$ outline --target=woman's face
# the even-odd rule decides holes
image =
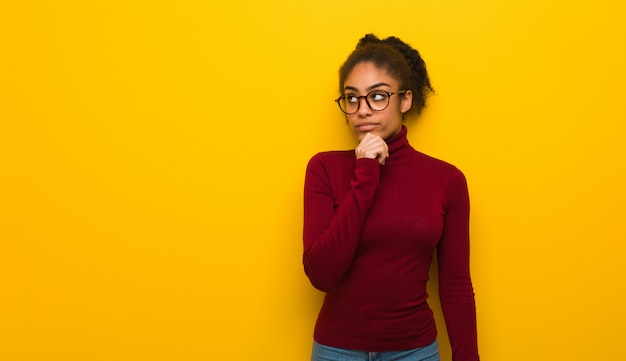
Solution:
[[[399,132],[402,126],[402,122],[403,114],[409,110],[411,106],[412,94],[410,90],[403,94],[394,94],[390,97],[388,107],[381,111],[374,111],[367,104],[364,97],[359,99],[360,104],[358,110],[353,114],[347,115],[347,119],[356,136],[359,141],[368,133],[380,136],[381,138],[386,139]],[[386,71],[377,67],[371,63],[367,62],[363,62],[356,65],[346,78],[343,91],[346,95],[364,96],[374,90],[381,90],[394,93],[403,89],[399,89],[399,82],[395,79],[388,75]]]

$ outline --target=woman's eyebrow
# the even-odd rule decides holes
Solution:
[[[375,84],[367,88],[368,91],[378,88],[382,86],[385,86],[390,87],[390,85],[386,83],[382,82]]]
[[[368,91],[384,86],[390,87],[390,85],[386,83],[382,82],[380,82],[368,87],[366,90]],[[354,87],[350,86],[345,86],[344,89],[344,91],[349,90],[353,91],[358,92],[358,89]]]

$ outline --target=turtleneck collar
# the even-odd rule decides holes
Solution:
[[[396,164],[401,163],[412,158],[417,155],[417,151],[409,144],[407,137],[408,129],[403,125],[400,131],[386,140],[390,156],[385,163],[385,167]]]

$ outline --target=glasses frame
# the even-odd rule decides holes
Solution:
[[[358,96],[354,95],[342,94],[341,96],[334,100],[338,105],[340,109],[344,114],[349,115],[355,114],[360,108],[361,103],[361,99],[364,98],[367,105],[372,111],[382,111],[386,109],[390,104],[391,96],[395,94],[404,94],[409,90],[399,90],[395,92],[388,92],[390,91],[376,89],[369,92],[365,95]],[[369,102],[368,98],[371,94],[377,92],[382,92],[388,94],[388,100],[387,104],[384,108],[380,109],[373,109]],[[355,111],[350,113],[343,109],[340,102],[348,96],[355,97],[357,98],[357,106]]]

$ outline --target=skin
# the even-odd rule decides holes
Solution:
[[[412,98],[412,91],[408,91],[403,95],[395,94],[391,96],[389,106],[381,111],[373,111],[367,104],[363,97],[360,101],[359,110],[355,113],[347,116],[348,123],[351,127],[359,143],[355,150],[357,159],[362,158],[376,159],[383,166],[389,154],[385,140],[401,131],[403,115],[411,108]],[[393,78],[385,71],[368,62],[364,62],[356,65],[346,78],[344,85],[344,94],[366,95],[373,90],[382,90],[393,92],[400,90],[399,81]]]

